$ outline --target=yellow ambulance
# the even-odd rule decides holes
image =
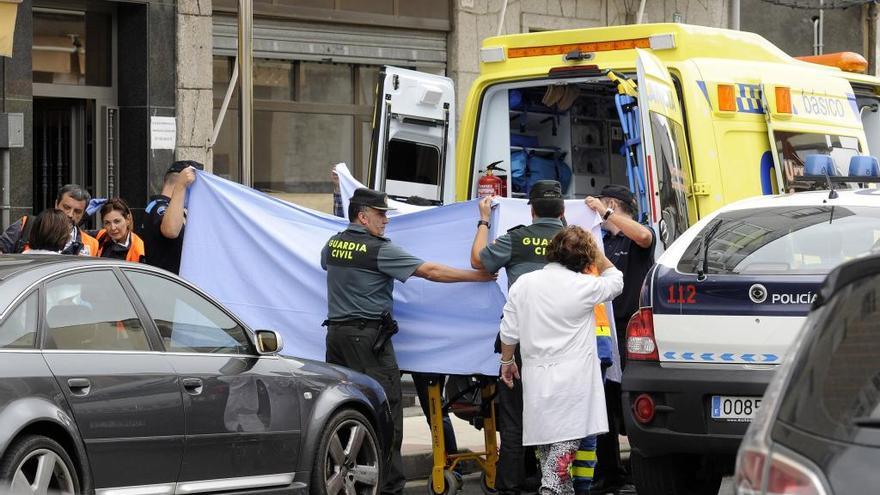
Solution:
[[[480,75],[469,90],[456,134],[456,99],[451,79],[387,66],[380,74],[368,184],[400,200],[416,196],[437,204],[476,198],[478,183],[490,163],[499,162],[504,195],[524,197],[533,180],[552,177],[561,180],[570,199],[594,195],[608,183],[628,185],[640,199],[640,219],[659,232],[661,250],[697,220],[725,204],[745,197],[791,191],[814,186],[798,180],[810,154],[831,156],[831,175],[848,175],[852,158],[880,149],[880,79],[862,74],[868,64],[857,54],[847,53],[795,59],[757,34],[682,24],[646,24],[510,35],[484,39],[480,52]]]

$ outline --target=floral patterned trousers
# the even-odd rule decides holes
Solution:
[[[577,439],[555,443],[536,446],[541,468],[541,486],[539,490],[539,495],[570,495],[574,493],[574,489],[571,476],[571,468],[581,439]]]

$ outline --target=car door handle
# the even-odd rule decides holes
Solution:
[[[182,384],[187,393],[194,395],[198,395],[202,392],[203,384],[202,380],[198,378],[185,378],[182,380]]]
[[[85,378],[70,378],[67,383],[69,388],[74,395],[83,396],[88,394],[90,390],[91,385],[89,380]]]

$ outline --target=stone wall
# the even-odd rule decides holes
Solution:
[[[34,200],[33,189],[33,107],[32,84],[32,63],[31,53],[33,34],[32,0],[25,0],[19,5],[14,32],[12,58],[0,57],[0,108],[0,112],[19,113],[24,114],[24,147],[10,149],[10,184],[3,184],[2,187],[9,187],[11,206],[10,220],[13,222],[23,215],[32,213]],[[5,229],[9,225],[1,225]]]
[[[818,16],[818,10],[797,9],[770,4],[760,0],[742,0],[741,29],[759,33],[791,56],[812,55],[814,42],[812,18]],[[863,40],[863,34],[866,27],[863,16],[863,9],[859,7],[853,7],[846,9],[830,9],[825,11],[823,23],[824,53],[843,51],[851,51],[867,55]]]
[[[634,23],[639,5],[639,0],[509,0],[502,34],[525,33],[539,31],[581,28]],[[449,39],[449,60],[448,73],[455,82],[458,99],[458,108],[462,109],[468,91],[479,72],[479,48],[483,39],[496,35],[503,0],[453,0],[453,29]],[[728,22],[728,0],[647,0],[643,22],[672,22],[674,13],[680,14],[681,22],[718,27],[726,27]]]
[[[177,0],[177,139],[176,158],[180,160],[189,159],[198,161],[204,164],[207,170],[212,170],[212,153],[207,147],[213,129],[212,48],[212,0]]]

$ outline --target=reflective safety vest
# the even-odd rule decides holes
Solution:
[[[81,229],[78,229],[80,240],[87,249],[88,247],[88,256],[100,256],[99,249],[99,243],[97,239],[91,236],[85,232]]]
[[[596,327],[597,351],[598,355],[603,366],[610,367],[613,363],[613,341],[611,331],[611,327],[606,308],[605,303],[599,303],[594,308],[594,315]],[[598,276],[599,274],[595,266],[591,266],[589,272],[591,275]]]
[[[143,240],[132,231],[130,241],[129,248],[126,254],[125,261],[138,262],[144,262],[145,250]],[[96,257],[101,257],[106,247],[113,242],[106,230],[107,229],[101,229],[98,233],[95,242],[98,247],[96,249]]]

